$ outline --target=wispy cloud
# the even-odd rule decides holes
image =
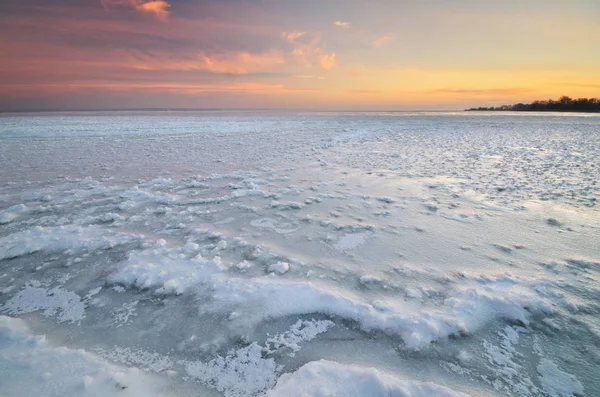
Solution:
[[[287,42],[292,43],[297,39],[305,35],[306,35],[307,32],[301,31],[294,31],[290,32],[282,32],[282,36]]]
[[[145,90],[174,91],[182,93],[189,93],[229,91],[248,91],[267,92],[271,91],[282,92],[289,92],[304,91],[311,92],[317,90],[310,88],[306,88],[288,87],[282,84],[265,84],[249,82],[216,83],[210,84],[200,84],[187,82],[183,83],[169,83],[133,82],[111,83],[100,81],[79,81],[81,82],[53,84],[55,83],[35,84],[12,84],[0,85],[0,93],[4,94],[9,93],[26,91],[43,92],[67,92],[81,90],[96,89],[106,91]]]
[[[347,90],[348,93],[357,94],[378,94],[382,92],[380,90],[366,89],[350,89],[352,90]]]
[[[344,28],[348,28],[351,27],[351,23],[349,22],[341,21],[337,20],[339,21],[335,21],[334,24],[336,26]]]
[[[431,91],[434,93],[459,94],[472,95],[505,95],[509,96],[512,95],[516,95],[534,92],[535,90],[528,88],[487,88],[485,89],[439,89]]]
[[[372,41],[372,45],[377,48],[385,47],[395,39],[394,36],[388,35],[384,35]]]
[[[322,68],[326,70],[329,70],[336,67],[337,66],[336,55],[333,51],[330,55],[326,53],[320,55],[319,59],[319,63]]]
[[[285,60],[282,53],[278,51],[271,51],[269,52],[256,54],[247,52],[240,52],[229,54],[220,54],[216,56],[209,56],[204,53],[201,57],[202,62],[198,65],[198,69],[209,71],[214,73],[227,74],[247,74],[253,72],[264,71],[276,65],[284,64]]]

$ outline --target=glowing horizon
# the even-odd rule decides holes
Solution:
[[[514,103],[565,96],[575,97],[600,97],[600,3],[591,0],[521,1],[430,0],[401,2],[388,0],[370,2],[365,0],[317,2],[230,0],[7,0],[0,7],[0,110],[57,109],[201,108],[362,109],[366,110],[449,109]]]

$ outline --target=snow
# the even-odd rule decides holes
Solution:
[[[127,285],[140,289],[156,288],[153,293],[160,294],[173,294],[180,295],[188,289],[201,283],[210,282],[212,276],[222,270],[219,259],[206,260],[199,254],[190,258],[185,250],[162,247],[138,252],[132,252],[122,268],[108,277],[109,283]]]
[[[299,321],[284,333],[272,336],[266,340],[264,347],[254,342],[245,347],[235,350],[229,350],[226,355],[217,357],[207,362],[194,361],[186,363],[185,368],[187,374],[212,388],[224,393],[225,397],[233,397],[253,395],[257,395],[273,387],[284,366],[276,363],[272,357],[268,357],[283,348],[291,349],[291,356],[300,350],[300,344],[314,339],[334,324],[329,321],[311,321]]]
[[[99,228],[91,227],[62,226],[54,227],[38,227],[9,235],[10,236],[0,238],[0,260],[13,258],[34,253],[39,251],[43,251],[47,253],[55,253],[67,250],[74,252],[87,252],[95,250],[101,250],[113,248],[118,245],[129,244],[136,241],[139,237],[131,234],[115,233],[107,232]]]
[[[337,250],[344,252],[353,250],[359,247],[367,242],[372,233],[368,232],[360,232],[358,233],[350,233],[346,234],[340,238],[336,244],[334,245]]]
[[[256,343],[252,344],[244,348],[230,351],[223,357],[218,357],[206,363],[200,362],[191,362],[186,365],[186,372],[192,377],[223,393],[227,397],[254,395],[270,388],[275,384],[280,368],[273,358],[262,358],[263,348]]]
[[[312,340],[318,335],[327,331],[330,327],[335,326],[333,322],[328,320],[314,321],[298,320],[289,330],[282,334],[280,334],[270,337],[266,340],[266,344],[270,352],[275,352],[285,348],[290,350],[289,356],[293,357],[296,353],[300,351],[300,343]]]
[[[467,397],[467,394],[453,391],[446,387],[437,385],[433,383],[424,383],[399,379],[379,370],[351,365],[347,365],[325,360],[321,360],[308,363],[295,372],[281,376],[273,390],[266,393],[265,397],[287,396],[292,397],[298,396],[325,397],[361,397],[366,396],[379,397],[393,396],[412,397]]]
[[[269,266],[268,269],[269,272],[274,273],[281,275],[285,274],[289,271],[290,267],[289,263],[285,262],[278,262]]]
[[[77,294],[58,287],[47,289],[37,287],[27,286],[16,294],[2,306],[0,306],[0,311],[15,315],[30,313],[37,311],[42,311],[42,314],[47,317],[56,317],[58,322],[77,322],[81,320],[85,317],[85,305]]]

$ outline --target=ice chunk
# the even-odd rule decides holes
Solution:
[[[280,261],[276,263],[272,264],[268,267],[268,271],[272,273],[276,273],[280,275],[287,273],[289,271],[290,267],[289,263]]]

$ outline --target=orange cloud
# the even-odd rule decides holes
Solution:
[[[283,32],[282,35],[283,38],[290,43],[292,43],[297,39],[300,37],[304,36],[307,32],[299,31],[293,31],[293,32],[286,33],[288,32]]]
[[[105,9],[109,9],[115,6],[129,7],[139,12],[150,15],[161,21],[166,21],[168,18],[170,13],[168,9],[171,5],[167,1],[161,0],[100,0]]]
[[[348,28],[352,26],[351,25],[350,22],[340,21],[335,21],[334,24],[336,26],[344,28]]]
[[[333,51],[331,54],[323,53],[325,54],[320,55],[319,61],[320,65],[323,69],[328,70],[333,68],[337,66],[336,55]]]
[[[378,38],[372,42],[372,46],[379,48],[384,47],[390,43],[394,40],[394,37],[390,35],[385,35]]]
[[[139,4],[135,7],[137,11],[153,15],[156,18],[160,20],[167,20],[169,15],[169,11],[167,10],[171,5],[165,1],[161,0],[155,0]]]

